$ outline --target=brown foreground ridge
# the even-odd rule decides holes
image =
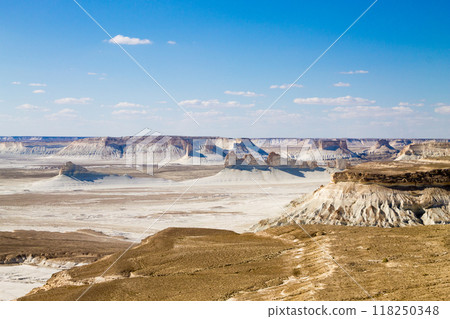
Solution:
[[[110,237],[102,233],[90,230],[79,230],[75,232],[67,232],[65,233],[40,231],[18,230],[11,232],[0,232],[0,264],[19,264],[24,262],[33,263],[49,262],[54,263],[62,263],[66,262],[79,263],[88,263],[93,262],[103,257],[126,249],[131,243],[118,238]]]
[[[34,290],[19,300],[76,300],[82,295],[81,300],[310,300],[368,300],[372,297],[377,300],[450,300],[450,261],[449,257],[450,241],[450,225],[391,228],[334,226],[328,225],[304,225],[311,238],[299,226],[287,226],[270,228],[260,232],[239,234],[224,230],[192,228],[169,228],[147,238],[120,258],[103,277],[99,277],[122,253],[117,253],[86,266],[77,267],[54,274],[45,286]],[[361,289],[338,265],[344,268],[365,290]]]

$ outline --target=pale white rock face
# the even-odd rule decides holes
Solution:
[[[56,137],[52,138],[36,137],[0,137],[0,157],[10,156],[37,155],[47,158],[99,159],[120,160],[131,154],[139,156],[139,152],[147,154],[150,150],[156,157],[155,162],[166,158],[172,163],[192,165],[195,161],[192,156],[193,149],[195,156],[201,158],[197,161],[218,165],[222,163],[227,153],[233,151],[239,158],[247,154],[251,154],[255,157],[265,158],[271,151],[288,158],[299,161],[325,160],[346,159],[357,159],[364,153],[385,155],[389,157],[404,146],[413,143],[427,143],[429,140],[391,139],[386,140],[372,139],[313,139],[291,138],[234,138],[212,137],[162,136],[155,138],[150,136],[149,139],[136,140],[131,142],[132,137],[105,137],[73,138]],[[386,141],[385,145],[378,145],[381,141]],[[419,156],[413,152],[412,158]],[[441,140],[438,142],[447,142],[450,140]],[[166,141],[162,145],[159,141]]]
[[[109,145],[108,142],[108,138],[96,138],[94,139],[83,139],[75,141],[70,144],[59,151],[56,155],[64,157],[79,157],[102,158],[121,158],[123,153],[123,152],[120,148],[113,144]]]
[[[366,185],[350,182],[341,182],[336,184],[332,183],[318,189],[314,192],[291,202],[283,215],[277,218],[263,220],[251,229],[259,230],[274,226],[279,226],[296,223],[303,224],[318,224],[364,226],[393,227],[415,225],[424,225],[450,223],[450,192],[437,188],[430,188],[419,192],[401,191],[376,185]]]
[[[425,142],[427,143],[415,144],[411,144],[404,147],[395,160],[415,160],[431,158],[444,157],[450,157],[450,142]]]
[[[50,146],[39,145],[31,146],[26,146],[21,142],[2,142],[0,145],[0,154],[5,154],[28,155],[50,155],[55,153],[59,150],[57,148],[53,148]]]

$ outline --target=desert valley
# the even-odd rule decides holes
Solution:
[[[401,300],[446,300],[450,295],[449,271],[450,227],[450,140],[404,139],[327,139],[239,138],[163,136],[115,137],[0,137],[0,300],[41,300]]]

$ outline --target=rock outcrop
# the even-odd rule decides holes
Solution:
[[[60,169],[59,172],[59,176],[66,176],[75,179],[83,181],[92,181],[98,179],[103,178],[107,175],[87,170],[85,167],[78,165],[75,164],[69,161],[70,162],[66,162]]]
[[[450,186],[450,169],[434,169],[436,170],[414,172],[410,172],[395,174],[385,174],[381,173],[352,170],[347,170],[343,172],[338,172],[333,175],[332,181],[336,183],[343,182],[354,182],[364,184],[375,184],[389,187],[408,188],[439,187],[445,187]]]
[[[362,154],[367,158],[374,159],[386,159],[391,157],[398,153],[399,151],[390,145],[389,141],[385,139],[381,139],[376,142],[376,144],[371,147]]]
[[[107,137],[101,138],[87,138],[74,141],[67,146],[60,150],[56,155],[64,157],[83,157],[92,158],[113,159],[117,159],[122,157],[124,153],[124,147],[123,143],[121,139]]]
[[[450,156],[450,142],[425,142],[427,143],[415,144],[411,144],[404,147],[395,160],[408,160],[429,159],[447,157],[447,160]]]
[[[318,224],[364,226],[393,227],[415,225],[450,224],[450,169],[431,169],[418,163],[401,165],[397,162],[385,163],[378,163],[374,162],[360,165],[334,174],[331,183],[318,189],[313,193],[305,195],[291,202],[283,215],[277,218],[260,221],[253,229],[258,230],[273,226],[281,226],[295,223],[300,224]],[[430,167],[442,166],[440,163]]]
[[[420,192],[402,191],[376,185],[366,185],[349,182],[332,183],[298,199],[291,202],[285,214],[277,218],[263,220],[253,227],[253,230],[259,230],[274,226],[280,226],[292,224],[315,224],[338,225],[365,226],[392,227],[416,225],[446,224],[450,223],[450,191],[438,188],[430,188]]]

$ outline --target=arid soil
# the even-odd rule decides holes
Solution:
[[[150,178],[155,177],[178,181],[200,178],[214,175],[224,168],[222,165],[185,166],[170,166],[155,168],[152,176],[144,172],[139,171],[134,168],[129,168],[122,165],[95,165],[83,164],[83,166],[89,170],[97,172],[101,174],[111,174],[122,175],[126,174],[133,177]],[[46,165],[36,165],[35,169],[15,168],[0,168],[0,180],[5,179],[32,179],[39,180],[43,178],[50,178],[56,176],[63,165]]]
[[[112,254],[116,252],[125,250],[131,243],[118,238],[110,237],[98,232],[87,230],[80,230],[76,232],[61,233],[55,232],[25,231],[21,230],[12,232],[0,232],[0,264],[14,264],[23,262],[24,259],[33,258],[44,259],[50,261],[61,262],[68,261],[78,263],[88,263],[93,262],[104,256]]]
[[[93,284],[80,300],[318,300],[387,300],[450,300],[450,257],[450,225],[391,228],[304,225],[311,238],[298,226],[290,226],[271,228],[261,232],[238,234],[230,231],[192,228],[170,228],[151,236],[122,256],[103,277],[98,277],[119,257],[118,253],[89,265],[75,268],[55,274],[44,287],[38,288],[19,300],[76,300]],[[356,285],[353,279],[362,286]],[[342,270],[341,265],[348,273]]]

